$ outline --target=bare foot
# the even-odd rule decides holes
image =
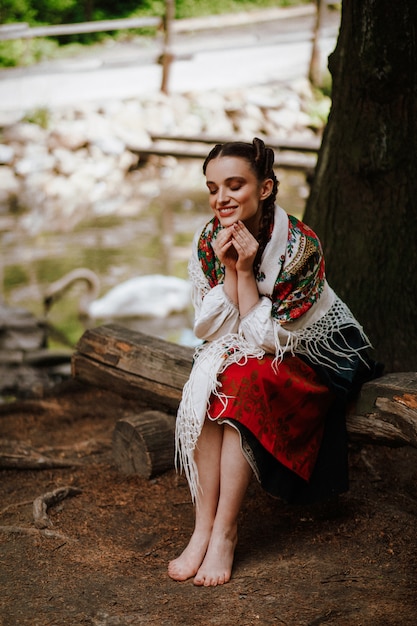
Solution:
[[[237,543],[237,532],[236,529],[231,533],[222,533],[212,534],[206,555],[193,581],[196,586],[215,586],[225,584],[230,580],[231,576],[235,548]]]
[[[210,532],[207,533],[194,531],[189,543],[179,557],[171,561],[168,566],[168,575],[173,579],[179,581],[184,581],[194,576],[197,572],[204,558],[210,538]]]

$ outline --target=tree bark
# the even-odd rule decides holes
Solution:
[[[416,370],[417,318],[415,309],[417,302],[417,177],[415,173],[417,137],[417,1],[409,0],[343,0],[341,26],[336,49],[329,59],[329,67],[333,80],[332,106],[319,155],[312,189],[303,219],[320,235],[324,248],[329,282],[363,324],[375,347],[377,358],[385,363],[387,371]]]

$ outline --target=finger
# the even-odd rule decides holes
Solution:
[[[233,233],[233,237],[239,240],[246,242],[253,241],[251,242],[257,243],[257,240],[255,238],[242,222],[240,222],[234,225],[235,227]]]

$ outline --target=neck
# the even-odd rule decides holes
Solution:
[[[244,221],[244,223],[246,227],[255,238],[259,238],[258,237],[260,231],[260,227],[262,215],[262,205],[260,205],[257,212],[253,217],[249,219]]]

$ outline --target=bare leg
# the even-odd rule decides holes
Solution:
[[[237,542],[237,518],[253,471],[242,453],[239,434],[233,427],[225,425],[221,450],[220,469],[220,491],[217,510],[206,554],[204,559],[194,579],[194,584],[200,586],[214,586],[229,582],[231,575],[235,549]]]
[[[195,451],[195,459],[197,464],[201,489],[197,497],[195,528],[188,545],[179,557],[169,563],[168,570],[169,576],[175,580],[182,581],[195,575],[203,560],[208,546],[216,514],[220,490],[220,468],[223,437],[223,428],[218,423],[206,420],[199,438],[197,447]]]

